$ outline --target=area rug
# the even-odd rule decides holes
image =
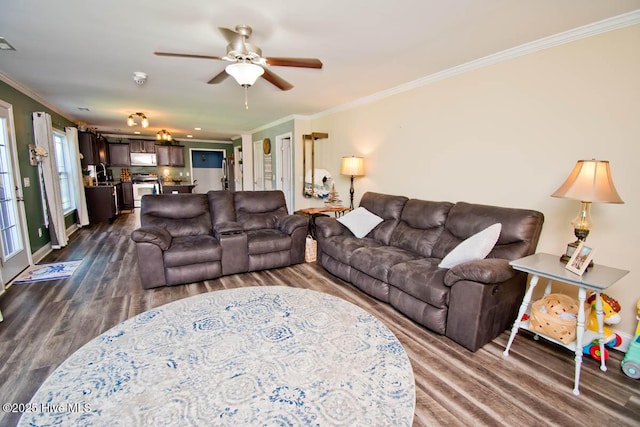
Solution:
[[[415,407],[415,384],[410,362],[400,342],[384,324],[361,308],[339,298],[319,292],[282,286],[238,288],[213,292],[176,301],[141,314],[120,324],[91,341],[74,353],[41,385],[28,406],[40,410],[23,414],[18,426],[64,425],[69,426],[144,426],[148,425],[203,426],[300,426],[411,426]]]
[[[34,282],[56,280],[66,278],[71,276],[81,264],[82,260],[77,260],[75,261],[59,262],[47,264],[39,264],[29,268],[19,275],[12,283],[17,284]]]

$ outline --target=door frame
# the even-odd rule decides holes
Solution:
[[[18,158],[13,109],[12,105],[0,99],[0,108],[7,110],[8,120],[8,134],[9,139],[8,143],[10,150],[10,158],[14,181],[18,220],[21,229],[24,249],[26,251],[28,263],[27,268],[33,265],[33,259],[31,251],[31,245],[29,237],[27,220],[22,188],[22,182]],[[0,294],[4,293],[4,290],[12,284],[12,280],[4,284],[0,276]]]
[[[222,148],[201,148],[189,147],[189,172],[190,176],[189,177],[192,184],[193,184],[193,152],[196,151],[221,152],[222,152],[223,162],[225,162],[227,157],[226,153],[226,149]]]
[[[287,133],[275,136],[276,170],[276,189],[280,189],[284,192],[282,188],[282,183],[279,178],[283,175],[283,168],[286,162],[291,175],[289,177],[290,183],[290,187],[289,191],[285,193],[285,198],[287,201],[287,206],[291,214],[295,211],[294,184],[294,175],[293,171],[294,159],[293,160],[294,152],[294,141],[292,132],[287,132]],[[282,148],[283,148],[282,144],[285,139],[290,139],[290,156],[285,159],[283,155]]]

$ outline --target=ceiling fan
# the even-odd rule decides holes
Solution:
[[[237,25],[234,30],[222,27],[218,28],[228,43],[225,56],[200,55],[194,54],[163,52],[154,52],[155,55],[164,56],[209,59],[228,61],[234,63],[229,65],[221,72],[208,81],[208,85],[220,83],[230,75],[234,77],[238,83],[245,88],[254,84],[259,76],[284,91],[292,89],[293,85],[270,70],[268,66],[280,66],[321,69],[323,65],[319,59],[311,58],[269,57],[263,57],[260,47],[247,42],[252,33],[252,28],[247,25]]]

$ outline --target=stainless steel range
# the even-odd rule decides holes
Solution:
[[[138,208],[141,207],[141,199],[143,195],[160,193],[160,188],[157,174],[149,173],[136,173],[131,175],[133,191],[134,207]]]

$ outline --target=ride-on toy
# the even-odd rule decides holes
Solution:
[[[628,376],[635,379],[640,379],[640,300],[636,304],[637,312],[638,326],[633,340],[630,344],[621,364],[622,371]]]
[[[618,301],[606,294],[600,293],[604,315],[604,325],[615,325],[621,321],[621,317],[619,313],[621,307]],[[606,347],[603,355],[600,354],[599,340],[597,339],[583,347],[583,353],[590,355],[595,359],[599,361],[603,356],[605,361],[607,360],[609,355]],[[596,308],[595,293],[592,293],[587,300],[587,304],[591,304],[591,310],[588,321],[587,329],[598,333],[598,326]],[[621,337],[608,327],[604,326],[603,330],[605,346],[611,348],[618,346],[622,341]]]

